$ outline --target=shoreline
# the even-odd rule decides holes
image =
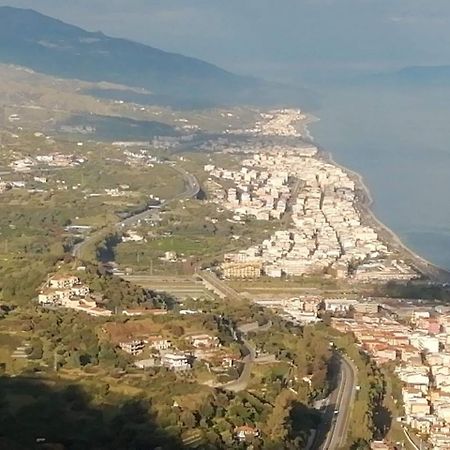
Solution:
[[[307,118],[302,126],[304,140],[316,146],[319,152],[319,157],[347,173],[351,179],[355,182],[358,199],[356,206],[361,215],[361,219],[375,230],[391,249],[398,251],[416,271],[433,281],[442,283],[446,283],[450,282],[450,271],[435,264],[418,254],[403,243],[399,235],[379,219],[376,216],[372,208],[374,201],[373,197],[361,174],[349,168],[338,163],[334,160],[331,152],[323,148],[314,139],[313,135],[309,129],[309,125],[321,119],[308,113]]]

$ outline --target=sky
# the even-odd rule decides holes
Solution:
[[[92,31],[101,31],[109,35],[128,38],[166,50],[204,59],[238,73],[256,75],[279,81],[295,81],[360,72],[378,72],[394,70],[411,65],[431,65],[450,64],[450,0],[444,0],[48,0],[0,0],[0,4],[34,9]]]

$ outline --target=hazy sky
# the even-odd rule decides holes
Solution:
[[[395,69],[407,65],[450,64],[450,0],[11,0],[7,2],[0,0],[0,4],[32,8],[93,31],[100,30],[110,35],[129,38],[164,49],[202,58],[237,72],[264,76],[271,79],[294,80],[313,74],[325,74],[356,70],[375,71]]]

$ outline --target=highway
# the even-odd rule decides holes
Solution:
[[[223,298],[238,299],[240,298],[240,294],[221,280],[212,272],[206,270],[198,273],[198,274],[205,284],[207,288],[211,288],[216,294]]]
[[[347,439],[348,429],[352,406],[356,391],[356,382],[357,378],[356,369],[351,361],[344,356],[336,354],[339,359],[339,372],[336,387],[329,397],[329,401],[323,416],[322,422],[317,432],[316,438],[311,448],[314,450],[336,450],[345,446]]]
[[[152,216],[159,212],[161,208],[173,201],[185,198],[192,198],[196,196],[199,192],[200,188],[199,184],[196,178],[191,174],[176,166],[171,166],[174,170],[180,174],[184,179],[186,187],[184,191],[172,198],[164,201],[156,208],[150,208],[140,213],[131,216],[117,223],[116,226],[117,228],[128,227],[133,225]]]
[[[173,201],[185,198],[192,198],[198,195],[200,188],[198,181],[195,176],[176,166],[171,166],[174,170],[183,176],[185,183],[185,190],[179,194],[170,199],[163,201],[158,207],[150,208],[142,212],[133,215],[115,224],[115,228],[120,229],[132,226],[140,221],[145,220],[159,213],[162,208]],[[71,253],[75,258],[80,258],[83,248],[90,242],[101,234],[102,230],[101,230],[88,236],[82,241],[74,245]]]

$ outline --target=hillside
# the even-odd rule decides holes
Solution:
[[[89,32],[33,11],[9,7],[0,7],[0,62],[27,67],[39,72],[59,77],[98,82],[103,81],[148,89],[153,95],[152,99],[144,98],[145,103],[176,104],[191,104],[197,106],[211,106],[215,104],[235,104],[239,103],[260,104],[274,104],[294,101],[291,90],[256,79],[233,74],[213,65],[197,59],[166,52],[149,46],[123,39],[111,38],[99,32]]]

